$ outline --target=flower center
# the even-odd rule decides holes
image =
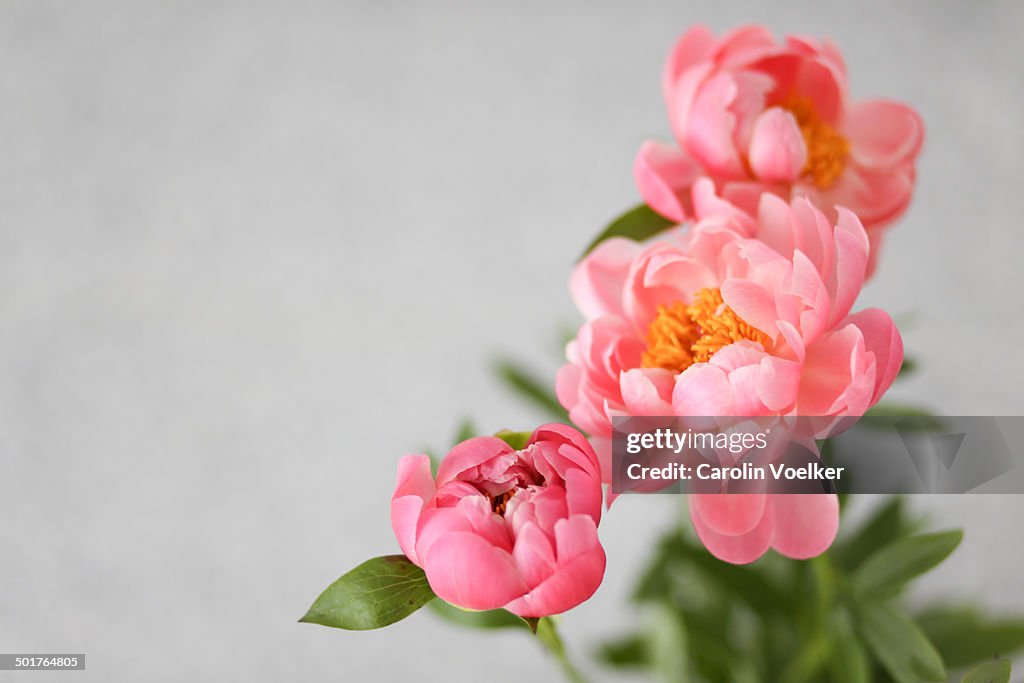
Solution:
[[[516,493],[516,489],[511,489],[496,496],[490,497],[491,500],[492,510],[499,515],[504,516],[507,504]]]
[[[646,368],[657,367],[680,373],[694,363],[707,361],[719,350],[737,341],[748,340],[761,344],[766,350],[770,349],[771,341],[768,335],[745,322],[730,308],[724,304],[719,288],[704,288],[699,291],[688,307],[678,300],[669,305],[659,305],[656,317],[648,327],[646,340],[647,349],[642,356],[641,366]]]
[[[821,119],[809,98],[797,97],[793,96],[784,101],[782,106],[793,114],[799,126],[808,151],[807,161],[803,173],[810,176],[816,186],[823,189],[832,185],[843,172],[850,147],[849,141],[827,123]]]

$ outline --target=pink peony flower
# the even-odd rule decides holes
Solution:
[[[474,437],[455,446],[441,462],[435,482],[427,455],[408,455],[399,462],[398,479],[391,503],[392,528],[407,558],[423,569],[434,592],[449,603],[472,610],[504,608],[523,617],[540,617],[564,612],[591,597],[603,579],[606,556],[597,536],[602,497],[600,472],[595,453],[583,434],[563,424],[546,424],[535,430],[524,449],[518,452],[497,437]]]
[[[650,207],[667,217],[680,222],[687,217],[692,183],[704,173],[713,179],[727,202],[753,211],[762,192],[774,192],[786,199],[804,195],[822,210],[831,212],[833,206],[843,206],[856,213],[866,227],[873,247],[869,274],[873,270],[883,229],[908,207],[915,179],[914,162],[923,141],[923,122],[914,110],[902,104],[885,100],[848,101],[846,68],[834,43],[789,35],[783,44],[777,44],[767,29],[759,26],[743,27],[716,39],[707,28],[699,25],[680,37],[664,67],[662,85],[676,145],[648,142],[639,151],[633,171],[641,193]]]
[[[621,238],[605,241],[577,266],[570,283],[572,294],[586,321],[567,348],[568,363],[558,373],[556,391],[574,422],[590,434],[609,482],[611,419],[615,415],[748,416],[860,416],[882,396],[897,374],[903,359],[902,340],[889,315],[876,308],[849,314],[864,281],[870,242],[855,214],[840,208],[835,226],[805,197],[786,202],[772,194],[763,194],[754,218],[717,199],[710,181],[702,178],[693,189],[701,219],[692,227],[645,246]],[[793,558],[818,554],[830,545],[839,519],[834,496],[798,495],[793,498],[721,495],[692,497],[691,508],[698,533],[714,555],[736,562],[753,560],[771,546]],[[807,508],[807,520],[793,511]]]

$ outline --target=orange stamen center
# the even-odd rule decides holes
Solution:
[[[817,187],[824,189],[832,185],[843,172],[850,147],[848,140],[827,123],[821,119],[809,98],[791,97],[781,105],[793,114],[799,126],[808,152],[807,161],[802,173],[809,176]]]
[[[504,516],[508,501],[516,494],[516,489],[510,489],[510,490],[491,498],[492,510],[499,515]]]
[[[689,306],[677,301],[669,305],[659,305],[655,319],[649,325],[646,338],[647,350],[643,353],[641,364],[644,368],[657,367],[680,373],[694,363],[706,362],[719,350],[737,341],[746,340],[757,342],[766,350],[770,350],[771,340],[768,335],[742,320],[724,303],[719,288],[704,288],[699,291]]]

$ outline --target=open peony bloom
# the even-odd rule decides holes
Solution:
[[[713,179],[726,201],[751,210],[764,190],[786,197],[805,196],[825,212],[838,205],[852,210],[866,227],[874,249],[868,273],[873,270],[883,227],[897,218],[908,207],[915,179],[915,160],[923,140],[923,124],[916,111],[902,104],[885,100],[848,101],[846,68],[835,44],[790,35],[779,45],[765,27],[749,25],[716,39],[706,27],[696,26],[681,37],[670,53],[663,72],[662,86],[676,145],[646,142],[638,153],[634,170],[639,189],[647,204],[666,217],[681,222],[687,215],[690,187],[701,174]]]
[[[431,475],[429,457],[411,454],[399,461],[398,480],[391,504],[392,528],[405,555],[424,570],[433,591],[445,601],[470,610],[506,609],[523,617],[541,617],[564,612],[591,597],[603,579],[606,557],[597,535],[602,499],[601,479],[596,455],[584,435],[562,423],[539,426],[522,451],[516,451],[498,437],[476,437],[455,445],[439,466],[436,482]]]
[[[590,433],[609,482],[611,419],[615,415],[748,416],[858,416],[879,400],[899,371],[903,358],[902,340],[889,315],[876,308],[849,314],[863,283],[869,255],[869,241],[857,216],[840,208],[835,226],[805,197],[788,203],[773,194],[763,194],[755,217],[730,213],[727,205],[666,239],[645,246],[620,238],[604,241],[577,266],[569,286],[586,321],[567,348],[568,363],[558,372],[557,395],[575,423]],[[753,560],[770,546],[791,557],[809,557],[826,549],[834,537],[839,514],[833,495],[798,495],[787,497],[718,495],[691,497],[697,531],[713,554],[734,562]],[[698,181],[694,194],[713,204],[715,190],[707,179]]]

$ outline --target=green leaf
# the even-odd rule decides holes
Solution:
[[[946,673],[942,658],[921,630],[909,619],[888,605],[875,603],[861,605],[856,609],[857,631],[870,650],[890,675],[899,683],[919,683],[923,681],[945,681]]]
[[[1009,683],[1012,668],[1010,660],[1001,659],[985,663],[969,671],[962,679],[962,683]]]
[[[550,417],[563,422],[568,422],[568,414],[558,401],[553,391],[549,388],[554,383],[546,383],[539,380],[526,370],[513,361],[506,359],[499,359],[495,367],[500,379],[511,389]]]
[[[453,445],[460,443],[477,435],[475,427],[471,419],[465,418],[460,424],[453,441]]]
[[[666,606],[660,604],[655,611],[655,621],[649,633],[649,646],[654,670],[657,672],[659,679],[668,683],[685,683],[690,680],[687,652],[687,631],[681,616]]]
[[[601,645],[596,654],[597,659],[610,667],[622,669],[643,668],[650,666],[651,656],[648,639],[639,634],[630,634],[606,642]]]
[[[961,668],[993,657],[1011,655],[1024,647],[1024,618],[1010,618],[988,619],[977,610],[971,607],[939,606],[922,612],[916,619],[921,628],[942,654],[949,668]]]
[[[864,648],[854,633],[848,614],[844,611],[837,611],[832,620],[829,642],[830,648],[828,664],[830,679],[836,683],[871,683],[871,673],[868,659]]]
[[[527,621],[520,617],[502,609],[483,611],[474,611],[464,610],[439,599],[430,602],[427,607],[435,614],[450,623],[465,627],[484,629],[516,628],[525,629],[529,627]]]
[[[585,679],[569,658],[564,643],[559,635],[554,617],[530,618],[535,635],[548,651],[555,657],[567,679],[572,683],[584,683]]]
[[[913,359],[905,356],[902,364],[898,373],[898,377],[904,378],[916,372],[918,368],[918,363]]]
[[[923,407],[891,403],[878,403],[864,413],[864,417],[873,418],[864,422],[864,425],[869,427],[888,428],[897,426],[902,430],[933,432],[942,430],[944,423],[942,419],[936,416],[933,411]]]
[[[662,216],[645,204],[641,204],[623,213],[608,225],[605,230],[594,239],[581,255],[581,260],[603,241],[613,237],[624,237],[636,241],[643,241],[670,228],[677,223]]]
[[[516,450],[521,450],[526,447],[532,432],[517,432],[510,430],[501,430],[494,435],[507,443],[512,448]]]
[[[944,532],[915,535],[894,541],[871,555],[853,575],[853,591],[860,599],[875,600],[892,596],[909,580],[932,569],[948,557],[962,541],[963,533],[959,529]]]
[[[877,507],[866,521],[853,533],[843,538],[828,552],[842,568],[848,571],[854,570],[868,557],[880,548],[900,538],[913,532],[918,525],[907,517],[905,513],[904,499],[899,496],[893,496],[885,503]]]
[[[402,555],[389,555],[368,560],[347,573],[332,584],[320,595],[300,621],[349,630],[365,630],[383,627],[404,619],[435,597],[422,570]]]
[[[664,536],[658,546],[655,559],[642,576],[633,594],[633,599],[638,602],[662,602],[670,589],[674,574],[681,569],[698,572],[703,580],[717,593],[734,597],[747,604],[760,614],[789,610],[790,602],[771,578],[770,573],[761,570],[762,563],[770,560],[766,557],[750,565],[736,565],[724,562],[714,557],[701,545],[693,542],[680,530],[674,530]]]

